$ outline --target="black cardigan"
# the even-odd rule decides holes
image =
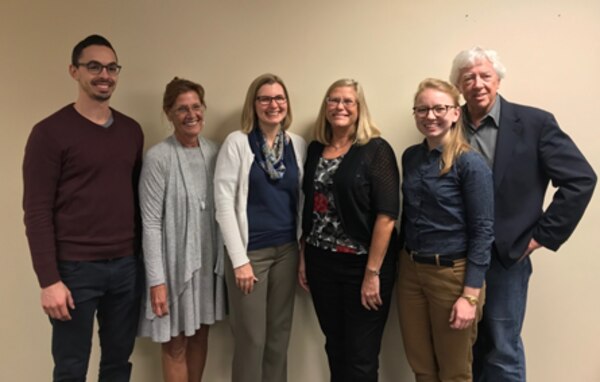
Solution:
[[[364,145],[354,144],[345,155],[336,172],[333,179],[333,190],[334,200],[344,232],[350,237],[364,246],[369,248],[377,214],[385,214],[397,220],[400,207],[400,177],[396,157],[390,145],[383,138],[374,138]],[[303,210],[303,221],[302,225],[304,236],[310,234],[313,222],[314,188],[314,178],[316,169],[324,148],[323,144],[313,140],[308,148],[303,183],[303,190],[306,197]],[[396,250],[397,234],[394,228],[387,253]]]

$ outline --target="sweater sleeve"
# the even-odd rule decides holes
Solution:
[[[370,161],[371,192],[372,204],[376,213],[387,215],[396,221],[398,218],[400,207],[400,177],[396,157],[392,148],[387,142],[381,139],[376,151]]]
[[[41,125],[37,125],[33,128],[26,145],[23,166],[23,174],[24,190],[23,199],[24,221],[34,269],[37,276],[40,287],[44,288],[61,280],[57,266],[56,243],[54,221],[55,196],[57,192],[61,169],[61,150],[54,138],[48,135],[48,129]]]
[[[297,230],[296,234],[299,241],[302,236],[303,230],[302,222],[303,212],[303,208],[305,201],[305,197],[302,185],[303,185],[304,167],[306,156],[307,147],[304,139],[298,135],[294,134],[289,134],[292,138],[294,149],[296,159],[299,173],[298,186],[299,195],[298,199],[297,210],[297,218],[296,222],[297,226]]]
[[[139,253],[143,227],[142,226],[139,193],[139,185],[141,173],[143,157],[144,136],[140,126],[136,122],[137,128],[137,132],[138,142],[134,167],[132,176],[132,180],[134,192],[135,224],[135,244],[136,252]]]
[[[217,158],[214,183],[214,194],[216,209],[216,219],[220,227],[226,248],[234,269],[249,262],[246,249],[241,236],[241,230],[236,213],[236,196],[238,192],[240,180],[240,171],[243,159],[240,151],[239,146],[235,140],[235,135],[231,134],[222,145]]]
[[[150,150],[146,156],[143,165],[140,177],[139,188],[139,195],[143,229],[142,242],[146,275],[146,282],[148,286],[155,286],[165,283],[166,279],[163,258],[163,224],[164,204],[167,180],[166,170],[164,169],[168,167],[168,156],[156,150]]]

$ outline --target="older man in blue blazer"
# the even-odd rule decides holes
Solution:
[[[537,249],[543,247],[556,251],[571,235],[582,216],[591,198],[596,182],[596,174],[569,136],[561,130],[553,115],[543,110],[508,102],[497,93],[505,71],[495,51],[475,47],[461,52],[454,59],[450,80],[462,93],[466,103],[463,107],[464,126],[472,146],[483,154],[493,171],[495,202],[495,237],[491,265],[486,278],[486,303],[474,352],[473,371],[474,381],[522,382],[526,380],[524,350],[520,335],[525,313],[528,282],[532,271],[530,254]],[[557,189],[549,206],[543,210],[544,197],[550,180]]]

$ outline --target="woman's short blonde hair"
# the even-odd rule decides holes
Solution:
[[[327,98],[334,89],[342,87],[352,87],[356,93],[358,113],[358,118],[353,138],[354,143],[361,145],[368,143],[372,139],[381,135],[380,131],[373,122],[371,118],[362,86],[356,81],[352,79],[340,79],[331,84],[327,90],[323,99],[318,117],[315,126],[315,139],[322,144],[327,145],[331,144],[332,134],[332,129],[330,124],[327,119]]]
[[[287,102],[287,114],[281,124],[282,129],[285,130],[292,124],[292,114],[291,105],[287,89],[282,79],[278,76],[270,73],[266,73],[256,78],[250,85],[248,89],[242,112],[241,123],[241,131],[247,134],[251,132],[254,126],[257,116],[256,117],[255,103],[258,91],[265,84],[271,85],[276,83],[282,86]]]

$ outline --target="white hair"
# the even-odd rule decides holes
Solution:
[[[470,49],[462,51],[454,58],[449,79],[452,84],[459,87],[459,75],[461,70],[465,68],[470,67],[481,61],[486,60],[491,63],[499,79],[502,80],[505,76],[506,72],[506,68],[500,61],[496,51],[482,48],[478,46],[476,46]]]

